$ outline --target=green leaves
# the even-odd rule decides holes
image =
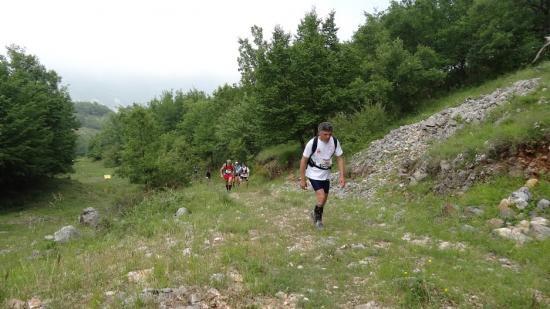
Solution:
[[[26,55],[24,50],[16,46],[12,46],[7,49],[8,57],[0,57],[0,124],[0,184],[12,184],[22,181],[27,181],[44,176],[49,176],[71,170],[76,137],[74,131],[77,127],[77,123],[73,114],[73,105],[67,92],[60,84],[61,78],[53,71],[49,71],[41,65],[35,56]]]

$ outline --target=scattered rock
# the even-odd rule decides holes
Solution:
[[[11,299],[7,301],[7,308],[10,309],[25,309],[27,304],[27,303],[21,300],[17,299]]]
[[[81,224],[93,227],[97,227],[100,218],[99,216],[99,212],[95,209],[91,207],[90,207],[83,209],[79,217],[79,221]]]
[[[353,308],[355,309],[381,309],[385,308],[383,307],[375,301],[369,301],[369,302],[365,304],[357,305]]]
[[[190,214],[189,210],[187,209],[188,208],[183,207],[179,208],[176,212],[175,217],[178,218],[182,216]]]
[[[75,238],[79,236],[79,232],[78,231],[74,226],[70,225],[68,226],[62,227],[61,229],[54,233],[54,241],[57,242],[63,243]]]
[[[536,217],[531,220],[530,224],[529,235],[533,236],[535,239],[540,240],[544,240],[549,237],[550,237],[550,229],[548,226],[548,220],[542,217]]]
[[[517,206],[515,207],[521,210],[522,210],[528,206],[528,203],[531,199],[531,194],[528,187],[521,187],[520,189],[512,193],[512,194],[509,199],[509,200],[511,204]]]
[[[537,204],[537,209],[541,211],[543,211],[547,208],[550,207],[550,201],[545,199],[541,199]]]
[[[219,273],[215,273],[210,276],[210,280],[214,282],[218,282],[218,283],[223,281],[225,277],[224,274]]]
[[[146,269],[142,270],[132,271],[127,274],[128,281],[131,283],[144,283],[149,277],[152,274],[153,270],[151,267],[150,269]]]
[[[488,220],[487,221],[487,225],[492,229],[496,229],[502,227],[504,224],[504,220],[497,218],[493,218]]]
[[[476,232],[477,230],[476,228],[470,225],[465,224],[465,226],[464,224],[461,228],[461,230],[464,232]]]
[[[493,230],[494,233],[499,236],[503,238],[515,241],[516,243],[521,245],[528,241],[532,240],[532,238],[522,233],[520,229],[513,227],[510,228],[506,227],[507,228],[501,228]]]
[[[27,302],[27,307],[25,308],[32,309],[38,309],[43,308],[43,303],[38,297],[34,296]]]
[[[501,205],[503,204],[499,205],[499,217],[506,220],[506,219],[510,219],[514,218],[516,214],[515,213],[512,209],[507,206],[503,206]]]
[[[470,206],[465,208],[464,213],[467,217],[478,217],[483,215],[484,213],[485,212],[481,209],[477,207]]]
[[[526,183],[525,186],[529,188],[534,188],[538,183],[539,182],[538,179],[534,178],[529,179]]]
[[[446,203],[442,208],[441,212],[443,216],[451,216],[455,214],[459,209],[459,207],[455,205],[450,203]]]
[[[191,248],[185,248],[183,251],[183,255],[186,256],[191,256],[192,252]]]

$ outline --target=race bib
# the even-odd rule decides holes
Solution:
[[[322,168],[326,168],[326,169],[330,168],[332,164],[332,160],[326,160],[322,159],[321,161],[320,159],[320,164],[317,164]]]

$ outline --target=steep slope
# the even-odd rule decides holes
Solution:
[[[509,87],[497,89],[493,93],[473,99],[469,99],[459,106],[445,109],[421,121],[394,129],[383,138],[372,143],[369,148],[353,156],[349,164],[352,174],[356,176],[356,180],[350,182],[345,189],[334,189],[338,195],[358,195],[365,198],[371,198],[378,188],[388,183],[389,179],[398,176],[400,172],[408,169],[410,164],[424,155],[432,143],[446,139],[469,123],[483,121],[490,111],[508,102],[513,95],[523,96],[535,90],[539,83],[539,79],[519,80]],[[412,177],[416,180],[422,180],[425,176],[421,170]]]

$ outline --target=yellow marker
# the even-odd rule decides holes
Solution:
[[[111,175],[104,175],[104,179],[111,179]]]

